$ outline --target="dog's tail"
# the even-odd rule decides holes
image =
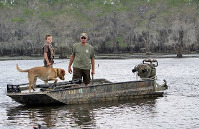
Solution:
[[[20,72],[28,72],[29,70],[30,69],[24,70],[20,69],[18,66],[18,64],[16,64],[16,69]]]

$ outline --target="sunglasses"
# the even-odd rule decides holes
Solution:
[[[83,36],[82,38],[81,36],[81,39],[85,39],[87,38]]]

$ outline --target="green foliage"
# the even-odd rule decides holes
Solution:
[[[80,5],[85,6],[91,4],[92,2],[96,2],[100,0],[95,1],[91,0],[68,0],[67,3],[76,5]]]
[[[102,9],[101,8],[101,4],[104,4],[102,2],[97,0],[98,1],[93,1],[89,3],[85,4],[85,9],[89,11],[96,10]]]
[[[67,13],[67,10],[60,10],[56,12],[56,15],[61,15]]]
[[[19,5],[20,6],[24,5],[23,2],[24,4],[24,0],[13,0],[15,1],[11,0],[0,0],[0,7],[4,7],[2,6],[7,7],[14,7]]]
[[[75,0],[78,2],[76,3],[81,3],[85,5],[89,5],[92,1],[93,3],[93,0],[83,0],[79,1],[81,0]]]
[[[127,46],[127,44],[123,42],[123,41],[122,37],[117,37],[116,40],[118,44],[118,46],[122,48],[126,48]]]
[[[105,42],[105,47],[108,48],[112,48],[113,44],[113,42],[112,41],[109,41]]]
[[[127,47],[127,45],[124,41],[123,43],[123,38],[122,37],[118,37],[114,40],[115,39],[105,42],[105,47],[111,49],[109,48],[113,48],[115,42],[118,46],[118,47],[123,49]]]
[[[1,1],[0,3],[0,6],[1,8],[5,6],[4,5]]]
[[[40,14],[41,19],[42,18],[46,17],[50,17],[54,15],[54,11],[41,11]]]
[[[139,24],[143,27],[146,27],[146,25],[148,21],[146,20],[141,20],[143,21]]]
[[[178,7],[182,5],[186,4],[190,2],[189,0],[168,0],[169,4],[170,5],[174,7]]]
[[[199,0],[192,0],[193,2],[199,4]]]
[[[148,3],[152,3],[152,4],[162,1],[160,0],[149,0]]]
[[[12,18],[11,21],[13,22],[20,23],[24,23],[25,21],[25,19],[19,18]]]
[[[129,9],[127,7],[122,5],[122,2],[115,0],[107,0],[105,1],[100,3],[101,6],[100,6],[102,10],[103,10],[101,15],[108,13],[117,12],[125,11]]]
[[[127,47],[127,44],[123,42],[122,42],[118,44],[120,46],[118,47],[125,48]]]
[[[23,12],[24,16],[29,17],[33,15],[34,14],[34,10],[30,9],[24,9]]]

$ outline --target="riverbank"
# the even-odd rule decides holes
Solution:
[[[177,55],[178,54],[174,54],[160,53],[156,53],[150,54],[148,55],[144,53],[139,53],[131,54],[125,53],[127,54],[102,54],[96,55],[96,59],[126,59],[141,58],[145,58],[143,59],[148,58],[178,58]],[[199,58],[199,54],[183,54],[183,57],[181,58]]]
[[[155,53],[148,55],[144,53],[140,53],[132,54],[124,53],[126,54],[99,54],[94,57],[97,59],[124,59],[141,58],[177,58],[177,55],[175,54],[169,54],[159,53]],[[0,61],[7,60],[38,60],[43,59],[42,55],[41,57],[36,56],[38,57],[28,56],[1,56],[0,59]],[[183,54],[183,57],[181,58],[199,58],[199,54]],[[59,59],[61,58],[57,58],[60,56],[55,56],[55,59]],[[62,59],[66,59],[68,58],[64,58]]]
[[[1,56],[0,59],[0,61],[7,60],[32,60],[43,59],[43,57],[39,57],[27,56]]]

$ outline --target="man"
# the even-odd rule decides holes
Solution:
[[[53,49],[51,42],[52,44],[52,35],[46,35],[45,38],[46,43],[45,43],[43,47],[44,57],[44,66],[47,67],[52,67],[52,66],[54,62],[53,60],[54,56],[54,47]]]
[[[83,76],[83,81],[87,87],[88,84],[89,85],[91,79],[90,78],[90,70],[92,67],[91,73],[92,75],[95,74],[95,66],[94,68],[95,62],[95,58],[94,51],[93,47],[89,44],[87,42],[88,37],[86,33],[81,33],[80,38],[81,42],[79,43],[75,43],[73,46],[72,53],[70,59],[69,65],[68,67],[68,71],[71,75],[72,71],[71,66],[73,63],[73,80],[76,79],[82,79]],[[91,62],[91,66],[90,64]]]

